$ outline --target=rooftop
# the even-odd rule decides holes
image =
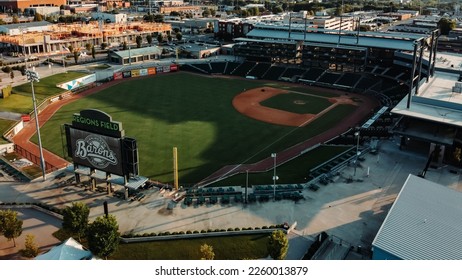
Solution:
[[[418,96],[413,96],[409,108],[407,108],[407,96],[391,111],[394,113],[415,118],[462,127],[462,93],[453,92],[453,88],[460,77],[462,66],[462,55],[443,53],[438,53],[436,67],[439,68],[435,73],[434,77],[430,79],[428,83],[425,83],[420,87]],[[453,72],[440,71],[445,68],[449,69]]]
[[[462,259],[462,246],[457,237],[462,235],[462,193],[450,188],[410,174],[377,234],[372,244],[376,247],[391,253],[401,259],[410,260],[439,260]]]

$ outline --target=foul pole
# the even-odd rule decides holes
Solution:
[[[177,151],[177,147],[173,147],[173,163],[174,181],[174,187],[177,191],[178,189],[178,162]]]

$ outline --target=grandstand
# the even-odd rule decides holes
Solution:
[[[248,76],[248,74],[253,67],[255,67],[256,63],[254,62],[252,62],[246,61],[235,68],[234,71],[231,72],[232,75],[246,77],[244,76]]]
[[[264,75],[269,69],[271,65],[272,64],[266,63],[257,63],[248,73],[247,75],[250,76],[258,78],[262,78]]]
[[[282,74],[285,71],[286,67],[280,66],[271,66],[268,70],[263,76],[262,78],[264,79],[273,80],[278,80],[279,78]]]

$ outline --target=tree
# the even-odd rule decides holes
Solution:
[[[215,256],[215,254],[212,246],[205,243],[206,244],[202,244],[200,248],[201,258],[201,260],[213,260]]]
[[[272,232],[271,236],[268,237],[267,249],[269,254],[273,259],[278,260],[284,260],[287,254],[289,245],[287,237],[285,233],[281,230],[277,230]]]
[[[17,15],[13,15],[12,20],[12,22],[16,24],[17,23],[19,23],[19,19]]]
[[[68,47],[69,52],[72,53],[74,48],[72,47],[74,46],[70,45]]]
[[[100,48],[101,46],[102,51],[103,50],[107,47],[107,43],[103,43],[105,42],[101,43]]]
[[[87,238],[89,249],[95,254],[105,259],[117,250],[119,242],[119,237],[120,235],[118,231],[119,227],[115,217],[112,215],[97,217],[93,223],[88,226],[87,234]]]
[[[182,39],[182,33],[181,32],[177,32],[176,35],[176,39],[179,41],[183,40]]]
[[[0,233],[9,240],[13,239],[14,245],[14,247],[16,247],[15,238],[19,237],[22,233],[22,229],[23,221],[17,218],[17,216],[18,212],[9,209],[7,210],[0,210]]]
[[[455,20],[452,20],[444,17],[440,19],[438,23],[438,26],[440,30],[442,35],[448,35],[450,31],[456,27],[456,23]]]
[[[95,50],[95,46],[92,46],[91,51],[92,58],[95,59],[96,51]]]
[[[25,240],[25,247],[22,251],[21,249],[21,255],[28,258],[33,258],[37,256],[39,252],[39,249],[36,243],[35,242],[35,236],[31,234],[27,234]]]
[[[148,34],[146,37],[147,42],[150,46],[152,44],[153,38],[151,34]]]
[[[163,35],[161,34],[160,33],[157,37],[157,42],[158,40],[159,44],[163,42]]]
[[[137,46],[137,48],[140,48],[142,43],[142,38],[139,34],[138,37],[137,35],[135,39]]]
[[[11,71],[10,74],[10,78],[13,80],[15,76],[14,73],[14,71]]]
[[[39,13],[35,13],[34,17],[34,21],[43,21],[43,15]]]
[[[125,40],[122,45],[122,49],[125,50],[129,49],[128,48],[127,43]]]
[[[85,43],[85,47],[87,51],[91,51],[92,45],[91,43],[87,43],[86,45]]]
[[[88,219],[90,210],[88,206],[81,202],[76,202],[69,206],[64,209],[63,214],[63,220],[62,225],[63,229],[77,235],[80,242],[81,240],[81,236],[84,235],[88,225]]]
[[[158,22],[159,23],[164,21],[164,18],[162,14],[156,14],[155,16],[154,14],[153,20],[154,22]]]
[[[77,64],[78,62],[79,57],[80,53],[78,51],[74,51],[73,54],[75,63]]]

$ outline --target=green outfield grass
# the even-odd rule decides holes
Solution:
[[[255,259],[266,258],[268,254],[266,244],[267,244],[268,234],[248,234],[250,235],[200,238],[148,242],[120,244],[117,252],[110,257],[110,259],[119,260],[201,260],[200,246],[204,244],[212,245],[215,255],[215,260],[226,260]]]
[[[286,94],[279,94],[261,102],[260,103],[261,105],[272,108],[299,114],[316,114],[327,108],[333,104],[326,98],[319,97],[311,95],[305,95],[298,93],[290,92]]]
[[[306,183],[309,175],[309,170],[314,168],[342,153],[352,148],[348,146],[320,146],[276,168],[277,174],[279,178],[277,182],[279,184],[283,184]],[[267,172],[254,173],[250,172],[248,176],[248,185],[256,185],[273,184],[273,168]],[[213,184],[212,186],[245,186],[247,178],[246,179],[247,174],[239,174]]]
[[[0,130],[2,134],[8,129],[13,126],[16,122],[17,121],[10,120],[0,119]],[[0,144],[8,143],[8,141],[7,141],[2,138],[0,138]]]
[[[277,152],[327,130],[357,108],[350,105],[337,106],[322,117],[312,122],[309,126],[300,128],[274,125],[251,119],[237,112],[232,105],[233,97],[244,90],[263,86],[278,86],[278,84],[270,82],[203,77],[186,73],[177,73],[129,81],[64,106],[41,130],[44,147],[59,155],[63,155],[61,128],[62,124],[71,122],[72,114],[87,108],[99,109],[111,115],[113,120],[122,122],[127,136],[137,138],[140,158],[140,173],[152,179],[168,182],[172,182],[172,147],[178,147],[179,169],[180,184],[195,183],[227,164],[251,163],[267,157],[273,152]]]
[[[0,111],[16,112],[19,113],[28,114],[33,110],[31,84],[29,83],[26,83],[12,88],[12,95],[5,99],[0,99]],[[34,91],[38,104],[39,104],[48,97],[53,96],[66,91],[66,90],[56,87],[56,84],[73,80],[73,79],[87,75],[87,74],[79,72],[68,72],[66,73],[58,74],[40,79],[40,82],[34,82]]]

